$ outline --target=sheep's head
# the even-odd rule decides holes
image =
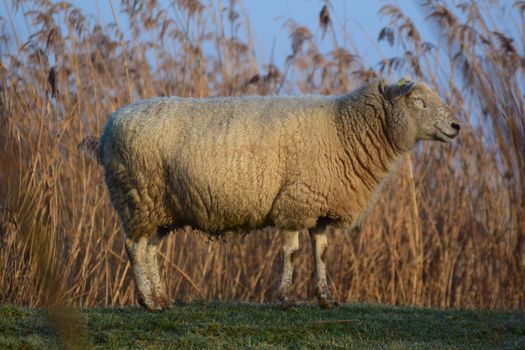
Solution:
[[[424,83],[420,82],[416,83],[407,78],[403,78],[399,82],[387,86],[386,92],[389,99],[403,110],[403,114],[406,122],[407,131],[414,135],[415,141],[420,140],[436,140],[444,142],[450,142],[458,135],[461,127],[459,121],[453,114],[451,110],[440,98],[437,93],[433,91]]]

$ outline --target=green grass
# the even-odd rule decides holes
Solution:
[[[86,345],[90,348],[224,348],[228,349],[251,348],[386,348],[401,349],[488,348],[525,348],[525,312],[420,309],[362,304],[344,305],[332,310],[322,310],[313,305],[306,305],[286,312],[276,306],[245,304],[230,302],[195,302],[187,304],[175,304],[171,310],[162,312],[152,312],[139,308],[90,308],[64,314],[60,312],[7,305],[0,308],[0,348],[59,348],[59,338]]]

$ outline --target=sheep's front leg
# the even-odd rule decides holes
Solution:
[[[137,290],[140,304],[144,307],[151,309],[155,309],[150,281],[148,277],[147,259],[146,261],[148,239],[145,237],[139,237],[138,239],[126,238],[125,242]]]
[[[299,231],[282,231],[282,241],[283,268],[278,292],[278,296],[282,303],[283,308],[288,308],[293,307],[296,303],[296,298],[291,294],[293,283],[293,263],[295,255],[299,248]]]
[[[157,245],[156,243],[151,244],[149,239],[144,236],[137,239],[127,238],[125,242],[139,298],[139,303],[144,307],[151,309],[164,309],[169,307],[168,299],[158,271],[156,251]]]
[[[327,246],[327,238],[324,230],[312,229],[314,230],[310,230],[310,235],[312,244],[312,248],[315,262],[315,268],[316,292],[319,304],[323,308],[330,308],[338,304],[337,302],[331,298],[330,292],[327,281],[325,258]]]

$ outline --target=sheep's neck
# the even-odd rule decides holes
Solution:
[[[397,161],[404,152],[391,141],[388,134],[386,114],[390,112],[382,100],[369,98],[361,98],[359,102],[351,101],[340,109],[339,118],[340,127],[338,129],[339,136],[344,152],[345,160],[348,165],[346,177],[354,182],[361,182],[364,187],[353,186],[359,188],[364,188],[371,195],[392,169]]]

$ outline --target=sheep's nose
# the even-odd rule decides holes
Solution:
[[[459,133],[459,132],[461,128],[460,124],[456,122],[453,122],[451,125],[451,127],[457,132],[455,133]]]

